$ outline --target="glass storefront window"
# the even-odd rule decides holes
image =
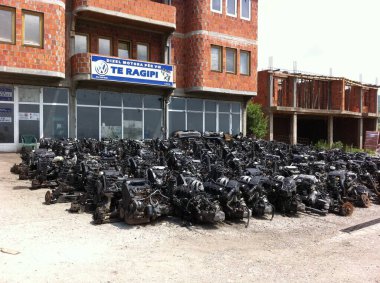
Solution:
[[[216,112],[216,107],[217,103],[214,101],[205,101],[205,111],[208,112]]]
[[[108,106],[121,107],[121,96],[119,93],[107,92],[102,92],[101,95],[101,105],[104,106]]]
[[[99,108],[97,107],[84,107],[78,106],[77,109],[77,138],[80,139],[87,138],[91,138],[98,139],[99,137]]]
[[[19,106],[19,142],[21,142],[21,136],[24,135],[31,135],[39,139],[40,135],[40,120],[39,105],[21,104]]]
[[[13,143],[14,141],[14,106],[15,105],[11,104],[0,103],[0,143]]]
[[[124,107],[138,108],[142,108],[142,101],[143,97],[142,95],[134,94],[123,94],[123,103]]]
[[[229,119],[230,115],[228,114],[219,114],[219,131],[226,133],[230,133],[230,126],[229,128],[230,123]]]
[[[138,140],[142,139],[142,133],[143,129],[142,120],[142,110],[138,109],[126,109],[128,110],[124,110],[124,119],[123,123],[124,131],[124,139],[133,139]]]
[[[186,108],[186,99],[178,98],[171,98],[171,101],[169,105],[169,109],[178,110],[185,110]]]
[[[190,130],[194,130],[198,131],[203,132],[203,113],[201,112],[189,112],[187,117],[188,117],[187,125],[187,129]]]
[[[40,88],[24,87],[20,87],[18,88],[19,98],[19,102],[25,102],[36,103],[40,103]]]
[[[144,108],[146,108],[161,109],[162,107],[161,100],[162,100],[160,96],[150,95],[148,95],[144,97]]]
[[[162,138],[162,130],[161,132],[162,124],[162,111],[152,110],[145,110],[144,113],[144,138],[148,139],[153,138]]]
[[[172,135],[175,131],[184,130],[186,129],[186,113],[184,112],[169,112],[169,135],[172,136]]]
[[[76,91],[77,100],[77,104],[80,105],[91,105],[98,106],[99,104],[99,92],[94,90],[85,90],[81,89]]]
[[[240,110],[241,104],[238,102],[230,102],[206,100],[189,98],[172,98],[169,110],[169,135],[178,130],[196,130],[201,132],[208,131],[222,131],[228,133],[232,132],[235,133],[240,133]]]
[[[67,89],[55,88],[44,88],[43,91],[43,102],[46,103],[56,103],[67,104],[68,102],[68,91]]]
[[[205,113],[205,131],[209,131],[214,132],[216,131],[216,113]]]
[[[219,112],[223,112],[228,113],[230,112],[230,104],[225,102],[219,102]]]
[[[241,114],[240,113],[241,104],[239,103],[231,103],[232,111],[233,113],[237,113]]]
[[[187,104],[187,110],[194,111],[203,111],[203,100],[199,99],[188,99]]]
[[[232,114],[232,134],[235,135],[240,133],[241,132],[240,127],[240,114]]]
[[[49,138],[53,138],[60,139],[68,137],[68,107],[59,105],[43,105],[43,129],[44,137]]]
[[[101,108],[101,138],[122,138],[121,111],[120,109],[105,108]]]

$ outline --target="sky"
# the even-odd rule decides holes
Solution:
[[[359,82],[361,76],[363,83],[375,84],[377,77],[380,85],[380,0],[259,0],[258,45],[258,70],[267,69],[269,65],[269,57],[273,57],[273,68],[293,70],[294,61],[296,61],[297,70],[329,76],[331,67],[333,76],[342,76]]]

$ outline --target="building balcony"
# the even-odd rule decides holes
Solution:
[[[175,88],[175,71],[174,66],[160,63],[134,60],[89,53],[80,53],[72,56],[71,59],[71,72],[72,76],[75,81],[91,81],[105,83],[128,84],[167,88]]]
[[[147,0],[130,0],[118,1],[96,0],[74,0],[73,12],[77,17],[93,19],[109,23],[126,25],[146,29],[150,29],[163,32],[173,32],[176,28],[176,8],[173,6],[155,1]]]

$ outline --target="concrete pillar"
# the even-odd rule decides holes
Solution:
[[[363,147],[363,118],[359,118],[358,121],[358,140],[357,145],[358,143],[358,148],[362,149]]]
[[[329,116],[328,119],[328,130],[327,137],[328,145],[331,147],[333,143],[333,116]]]
[[[373,119],[373,131],[378,131],[378,119]]]
[[[269,97],[269,107],[272,107],[273,105],[273,97],[274,85],[273,87],[274,81],[273,75],[271,72],[269,75],[269,95],[268,93]]]
[[[291,139],[290,143],[293,145],[297,144],[297,113],[295,113],[292,115],[291,122]]]
[[[362,88],[360,90],[360,113],[364,112],[363,111],[363,94],[364,92]]]
[[[163,126],[161,130],[162,134],[162,138],[166,139],[169,138],[169,110],[168,112],[169,107],[168,103],[171,96],[173,96],[173,91],[170,91],[169,93],[164,96],[163,105]]]
[[[76,128],[77,124],[76,109],[76,89],[75,87],[71,87],[69,90],[69,110],[68,108],[69,114],[69,137],[71,138],[75,138],[77,137]]]
[[[268,116],[268,125],[269,137],[269,141],[273,141],[274,137],[274,133],[273,120],[273,114],[271,111]]]
[[[163,35],[162,45],[163,49],[162,58],[162,62],[165,64],[171,64],[171,35],[173,34],[166,34],[168,35]]]
[[[298,78],[294,77],[293,82],[293,106],[294,108],[297,107],[297,79]]]

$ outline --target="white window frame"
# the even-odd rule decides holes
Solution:
[[[240,18],[244,20],[250,21],[251,20],[252,6],[251,0],[247,0],[249,1],[249,16],[248,18],[244,17],[243,17],[242,13],[243,15],[243,1],[245,0],[240,0]]]
[[[193,98],[174,97],[174,99],[185,99],[185,109],[177,110],[179,109],[172,109],[168,108],[167,131],[167,138],[172,133],[169,133],[170,124],[171,120],[169,118],[171,112],[184,113],[185,115],[185,130],[192,130],[188,128],[188,113],[202,113],[203,117],[203,133],[205,132],[206,126],[206,114],[215,114],[216,124],[215,122],[216,127],[215,131],[218,132],[220,131],[219,118],[219,114],[229,114],[229,125],[228,123],[229,132],[232,133],[233,129],[232,115],[240,115],[240,122],[239,127],[240,127],[239,131],[242,132],[242,113],[241,102],[235,101],[219,101],[215,100],[203,99],[203,103],[202,110],[188,110],[188,101]],[[216,102],[216,107],[215,111],[206,110],[206,102]],[[224,102],[229,104],[229,110],[223,112],[219,110],[220,102]],[[232,103],[240,103],[239,111],[232,111]]]
[[[213,2],[214,0],[210,0],[210,8],[212,12],[222,14],[223,12],[223,1],[221,0],[215,0],[217,1],[221,2],[220,3],[220,10],[217,10],[213,9]]]
[[[79,104],[76,101],[75,112],[77,118],[77,113],[78,107],[91,108],[98,109],[99,120],[98,127],[98,140],[101,140],[102,136],[102,109],[113,109],[116,111],[121,111],[121,138],[125,140],[124,133],[124,110],[138,110],[142,111],[142,121],[141,119],[142,124],[141,135],[142,139],[145,139],[145,117],[146,111],[156,111],[161,112],[161,128],[163,125],[164,120],[163,118],[164,108],[145,107],[145,97],[150,96],[137,93],[127,92],[123,92],[119,93],[121,96],[121,106],[110,106],[102,105],[102,95],[109,95],[104,91],[96,91],[98,90],[84,88],[83,90],[88,90],[100,93],[99,94],[99,105]],[[123,96],[124,94],[141,95],[142,97],[142,105],[138,107],[132,107],[124,105],[124,101]],[[75,126],[75,137],[78,137],[78,119]]]
[[[226,0],[225,4],[226,6],[226,15],[233,17],[237,17],[237,0],[233,0],[235,3],[235,10],[234,14],[230,14],[228,11],[228,0]]]

